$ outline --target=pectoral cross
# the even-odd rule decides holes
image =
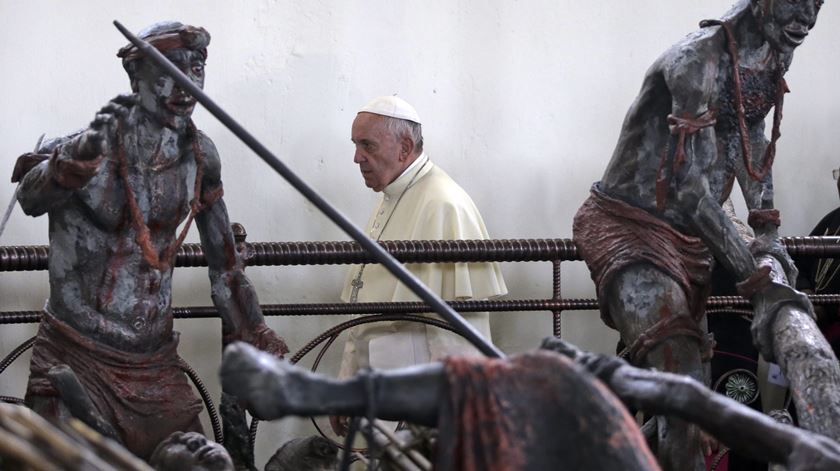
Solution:
[[[350,299],[350,303],[356,303],[358,299],[358,294],[364,285],[364,283],[361,279],[364,271],[362,266],[357,276],[352,280],[350,284],[352,288]]]

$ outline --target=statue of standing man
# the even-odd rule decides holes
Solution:
[[[198,228],[209,267],[213,301],[223,321],[223,344],[240,339],[279,356],[288,351],[282,339],[265,325],[255,292],[246,276],[234,242],[222,193],[219,156],[213,142],[194,126],[191,116],[197,101],[180,88],[131,44],[118,51],[131,82],[132,94],[116,97],[101,109],[89,127],[76,134],[46,142],[36,153],[20,157],[13,179],[20,179],[19,202],[29,216],[48,214],[50,244],[49,267],[50,294],[34,347],[26,402],[42,415],[62,417],[69,413],[45,375],[54,366],[65,363],[74,371],[101,415],[112,424],[124,446],[146,459],[160,441],[175,431],[200,431],[200,403],[177,363],[178,333],[172,330],[171,286],[175,254],[193,222]],[[202,28],[164,21],[146,29],[137,35],[153,45],[197,84],[203,88],[209,34]]]
[[[767,325],[783,305],[795,305],[805,310],[811,308],[805,296],[771,278],[768,268],[757,266],[756,256],[770,254],[780,262],[790,280],[795,280],[795,268],[778,240],[779,212],[774,209],[771,170],[787,86],[784,79],[794,52],[815,24],[823,0],[740,0],[722,21],[703,21],[702,28],[667,50],[647,72],[640,93],[626,116],[614,154],[601,180],[592,186],[591,195],[576,215],[572,232],[595,281],[604,322],[618,330],[633,364],[688,375],[703,381],[703,361],[710,357],[712,344],[706,333],[705,304],[713,259],[737,276],[739,293],[756,305],[755,340],[764,357],[772,361],[772,336]],[[698,428],[676,419],[658,418],[658,458],[665,470],[704,470]],[[756,242],[748,248],[721,207],[737,179],[750,211],[749,222],[756,232]],[[764,119],[775,106],[771,140],[766,140]]]

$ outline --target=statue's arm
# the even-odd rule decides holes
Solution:
[[[73,190],[59,186],[54,177],[54,167],[50,160],[45,160],[27,172],[20,182],[17,192],[17,199],[25,214],[32,216],[40,216],[72,196]]]
[[[266,326],[255,290],[244,272],[244,265],[236,247],[225,204],[220,194],[222,188],[219,157],[215,147],[209,139],[201,135],[200,145],[205,158],[205,165],[202,186],[202,201],[206,206],[196,217],[196,225],[199,230],[201,242],[208,265],[212,299],[223,321],[223,344],[238,340],[253,344],[259,348],[281,356],[289,351],[282,339]]]
[[[743,193],[747,207],[751,210],[768,209],[774,209],[774,200],[772,176],[772,169],[761,179],[757,180],[749,176],[742,158],[738,158],[735,163],[738,181]],[[750,146],[752,167],[757,171],[760,169],[765,152],[769,143],[765,135],[765,126],[764,121],[760,121],[748,129],[749,133],[748,137]],[[771,229],[775,233],[775,226],[767,228],[763,227],[755,228],[757,237],[766,229]]]
[[[31,169],[22,177],[17,194],[18,200],[25,213],[32,216],[38,216],[63,203],[77,190],[84,187],[100,170],[105,164],[106,160],[104,156],[109,154],[112,148],[118,120],[127,116],[136,99],[135,95],[120,95],[112,100],[99,110],[89,127],[78,134],[52,142],[48,159]],[[38,152],[48,151],[42,149]]]
[[[840,464],[840,445],[827,437],[775,421],[769,417],[710,389],[692,378],[685,376],[633,367],[620,358],[585,352],[562,340],[552,337],[544,340],[541,347],[569,357],[594,374],[610,388],[628,407],[654,414],[675,416],[697,425],[717,438],[728,447],[749,457],[761,460],[787,464],[791,470],[822,470],[837,469]]]
[[[712,171],[718,160],[715,130],[713,124],[684,134],[684,144],[680,146],[679,124],[671,124],[672,133],[669,144],[669,152],[674,153],[681,149],[685,153],[684,163],[678,166],[673,179],[678,210],[687,219],[697,235],[705,242],[716,258],[740,280],[748,279],[756,271],[756,263],[745,243],[738,234],[737,230],[709,189],[708,172]],[[712,98],[718,78],[716,61],[702,59],[702,52],[694,52],[699,57],[690,57],[667,68],[664,75],[672,96],[672,107],[671,116],[681,120],[683,126],[691,127],[692,122],[699,123],[704,115],[708,117],[712,107]]]
[[[797,268],[779,239],[778,230],[780,223],[779,213],[774,207],[774,194],[772,172],[772,168],[759,180],[750,176],[742,159],[736,159],[736,173],[749,213],[748,222],[755,232],[756,238],[751,247],[754,256],[766,254],[771,255],[781,263],[790,285],[795,285],[798,275]],[[757,173],[762,168],[766,150],[769,143],[765,134],[765,123],[761,121],[749,128],[749,136],[752,167]]]
[[[49,154],[45,155],[46,159],[28,171],[23,177],[20,182],[17,194],[18,200],[23,210],[27,215],[36,216],[42,215],[70,198],[77,189],[84,187],[87,183],[99,170],[104,159],[100,156],[92,156],[80,154],[80,149],[84,149],[82,141],[86,135],[87,131],[67,140],[60,144]]]

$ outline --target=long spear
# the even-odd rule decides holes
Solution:
[[[161,53],[151,45],[135,36],[119,22],[115,20],[114,24],[121,33],[163,71],[175,80],[181,88],[189,93],[263,160],[330,219],[356,241],[378,262],[383,265],[395,276],[453,326],[462,335],[488,357],[505,358],[505,354],[488,341],[468,322],[420,281],[392,256],[316,192],[219,106]]]

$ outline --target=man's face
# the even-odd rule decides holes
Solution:
[[[355,146],[354,162],[358,164],[366,186],[377,192],[381,191],[402,173],[408,165],[408,151],[404,143],[399,139],[387,128],[386,119],[382,116],[370,113],[363,112],[358,114],[353,123],[351,133],[351,139]]]
[[[163,73],[151,62],[144,60],[138,66],[135,76],[137,92],[140,97],[140,105],[145,111],[162,125],[175,129],[183,129],[195,108],[196,100],[180,88],[171,77]],[[198,87],[203,89],[205,75],[204,68],[204,58],[198,52],[186,49],[167,50],[164,55],[193,81]]]
[[[763,11],[763,16],[758,18],[763,34],[772,47],[783,53],[790,53],[803,42],[809,32],[815,25],[818,13],[824,0],[753,0],[756,6],[761,5],[759,10]]]
[[[155,451],[149,462],[158,471],[192,470],[197,471],[233,471],[233,465],[230,457],[222,445],[208,440],[202,435],[196,432],[175,432],[164,440]]]

